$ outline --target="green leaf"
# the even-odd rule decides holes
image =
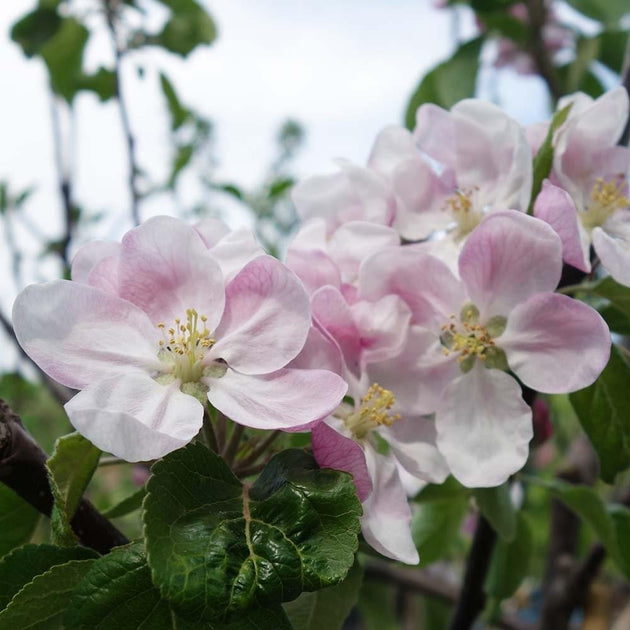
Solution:
[[[183,106],[179,99],[172,83],[164,73],[160,73],[160,83],[162,91],[167,101],[168,108],[171,118],[171,130],[174,131],[178,130],[186,121],[190,116],[190,112],[187,108]]]
[[[209,624],[184,619],[174,614],[166,600],[162,598],[158,589],[153,585],[141,542],[114,549],[111,553],[98,559],[76,589],[64,618],[64,624],[67,630],[135,630],[139,628],[154,630],[265,630],[291,630],[281,609],[269,610],[260,609],[238,613],[238,617],[226,621]]]
[[[76,90],[85,90],[94,92],[102,103],[116,96],[116,80],[114,72],[101,66],[96,73],[90,74],[82,74],[77,79]]]
[[[500,486],[489,488],[478,488],[473,491],[474,496],[480,511],[500,537],[505,541],[509,542],[513,540],[516,534],[517,521],[514,507],[511,500],[510,493],[509,484],[506,483]]]
[[[617,308],[610,304],[598,309],[600,314],[604,319],[612,332],[627,336],[630,336],[630,318]]]
[[[54,453],[47,463],[51,487],[55,501],[51,517],[52,538],[55,543],[64,546],[76,544],[77,539],[71,528],[70,523],[86,488],[97,467],[101,452],[85,438],[76,432],[62,437],[56,442]]]
[[[624,15],[630,14],[630,7],[627,0],[567,0],[568,4],[584,15],[590,18],[603,23],[615,25]]]
[[[168,455],[153,467],[144,506],[144,518],[148,557],[154,582],[177,609],[212,618],[255,605],[291,600],[303,592],[331,586],[343,580],[352,563],[358,543],[360,504],[350,475],[329,469],[319,470],[312,456],[297,450],[285,451],[273,457],[251,489],[243,485],[220,458],[200,444],[194,443]]]
[[[27,57],[31,57],[40,53],[42,46],[54,36],[58,31],[62,21],[55,8],[48,8],[38,7],[38,8],[24,16],[12,26],[10,35],[12,40],[21,46],[24,53]]]
[[[194,154],[195,148],[193,144],[186,144],[179,147],[174,157],[170,176],[167,186],[172,189],[175,185],[178,178],[181,173],[189,164]]]
[[[341,630],[346,619],[358,601],[359,592],[363,581],[363,569],[355,562],[344,581],[337,585],[314,592],[308,593],[303,593],[296,599],[283,605],[284,610],[294,630]]]
[[[533,165],[533,172],[532,195],[528,210],[528,214],[533,214],[534,203],[542,187],[543,180],[548,177],[552,167],[554,151],[553,146],[553,137],[556,131],[566,120],[569,114],[572,104],[570,104],[565,107],[554,114],[545,139],[534,158]]]
[[[457,496],[422,502],[413,508],[412,531],[413,540],[419,552],[421,565],[425,566],[440,559],[453,550],[459,538],[461,522],[468,510],[468,497],[464,493]]]
[[[423,488],[413,501],[423,503],[433,501],[440,501],[448,499],[463,498],[467,498],[470,494],[470,490],[462,485],[454,477],[450,476],[441,484],[429,484]]]
[[[107,518],[118,518],[124,516],[141,508],[143,500],[146,495],[146,488],[142,487],[135,492],[107,510],[102,513]]]
[[[608,505],[608,512],[612,520],[615,531],[619,553],[619,564],[626,576],[630,576],[630,510],[625,506],[614,504]]]
[[[408,129],[415,128],[415,118],[417,109],[424,103],[434,103],[446,109],[450,109],[457,102],[465,98],[474,96],[477,75],[479,67],[479,57],[484,37],[478,37],[461,45],[449,59],[441,63],[433,69],[423,78],[410,99],[405,116],[405,123]]]
[[[621,73],[623,65],[625,53],[629,35],[627,30],[617,30],[613,29],[604,31],[598,35],[599,45],[599,49],[598,60],[617,74]]]
[[[4,484],[0,483],[0,558],[13,549],[29,541],[39,520],[39,512],[23,499]]]
[[[486,582],[486,594],[497,602],[512,596],[528,573],[532,554],[533,538],[531,528],[526,516],[520,511],[517,515],[516,532],[514,538],[511,542],[499,540],[493,554]]]
[[[84,560],[73,560],[54,566],[25,585],[13,598],[7,607],[0,614],[0,628],[17,628],[24,630],[49,628],[61,615],[67,607],[73,591],[89,570],[95,559],[86,559]]]
[[[25,585],[38,575],[43,573],[56,565],[65,563],[71,560],[81,560],[93,558],[97,555],[94,551],[83,547],[63,548],[45,544],[37,545],[29,544],[12,551],[0,560],[0,610],[6,607],[16,593]]]
[[[363,583],[359,596],[359,600],[358,607],[367,630],[400,630],[399,620],[396,611],[396,597],[397,591],[393,585],[382,582],[367,580]]]
[[[185,57],[199,45],[210,45],[215,39],[217,34],[215,23],[207,12],[194,0],[157,0],[172,10],[172,15],[165,25],[162,31],[153,41],[170,51]]]
[[[600,475],[607,483],[613,483],[616,475],[630,466],[630,399],[627,394],[627,388],[630,381],[630,368],[617,348],[613,346],[609,363],[594,384],[584,389],[570,394],[570,400],[582,427],[587,434],[597,453],[600,461]]]
[[[564,91],[568,93],[578,90],[583,83],[592,64],[597,58],[599,51],[599,42],[597,37],[586,37],[582,36],[577,40],[576,47],[576,55],[574,61],[569,64],[564,84]]]

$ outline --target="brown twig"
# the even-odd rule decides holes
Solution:
[[[262,440],[251,450],[249,454],[238,462],[237,468],[247,467],[255,463],[256,461],[283,432],[279,430],[274,430]]]
[[[50,488],[46,466],[47,456],[28,433],[19,418],[1,398],[0,400],[0,480],[43,514],[50,516],[53,505],[53,496]],[[114,547],[128,543],[126,537],[108,520],[99,513],[87,499],[82,499],[71,521],[71,525],[82,544],[101,553],[107,553]]]
[[[223,458],[230,467],[233,466],[244,431],[244,426],[237,424],[233,424],[232,432],[228,440],[223,449],[221,454]]]

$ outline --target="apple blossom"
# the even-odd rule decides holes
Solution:
[[[257,428],[290,428],[323,417],[338,405],[347,387],[340,377],[326,370],[304,370],[285,367],[303,348],[311,321],[308,297],[296,276],[277,260],[264,254],[249,261],[226,284],[224,272],[198,231],[175,219],[159,216],[126,233],[119,248],[100,246],[99,263],[74,268],[89,269],[88,283],[61,280],[28,287],[16,298],[13,314],[16,335],[23,348],[46,373],[68,387],[82,390],[65,407],[73,426],[98,447],[130,461],[155,459],[188,443],[200,430],[206,400],[237,423]],[[100,288],[103,282],[110,290]]]
[[[424,384],[438,399],[434,409],[438,448],[456,478],[469,487],[499,485],[525,464],[532,435],[531,409],[522,399],[520,385],[505,371],[510,370],[527,386],[544,393],[567,393],[590,385],[605,367],[610,353],[610,332],[599,314],[588,306],[566,296],[553,293],[561,274],[561,240],[545,222],[515,211],[496,212],[486,218],[467,240],[459,258],[459,279],[440,261],[414,247],[385,250],[366,260],[360,271],[359,299],[376,300],[393,293],[405,300],[412,310],[412,323],[432,333],[433,341],[420,360],[419,371],[425,365]]]
[[[630,149],[616,145],[627,121],[629,107],[628,96],[624,88],[619,87],[594,101],[582,93],[562,100],[559,107],[572,104],[567,120],[556,134],[552,179],[544,183],[543,188],[535,203],[534,215],[550,223],[562,238],[566,262],[587,273],[591,270],[589,250],[591,243],[603,265],[618,282],[630,287],[630,203],[627,178],[630,167]]]

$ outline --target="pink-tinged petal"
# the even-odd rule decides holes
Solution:
[[[329,334],[314,325],[310,329],[305,345],[295,359],[289,363],[287,367],[302,369],[323,369],[331,371],[341,376],[343,372],[343,357],[339,346]]]
[[[368,471],[364,452],[357,442],[347,435],[342,426],[342,421],[331,417],[329,420],[317,423],[312,430],[312,446],[313,454],[320,468],[329,468],[350,473],[353,477],[359,499],[363,502],[372,491],[372,483]]]
[[[341,283],[341,276],[339,268],[325,252],[313,249],[307,250],[289,249],[287,253],[286,262],[287,267],[293,271],[301,280],[307,293],[311,295],[320,288],[329,285],[335,287],[340,287]]]
[[[460,308],[466,301],[465,291],[462,285],[442,262],[412,246],[384,250],[367,259],[361,267],[359,277],[359,298],[375,301],[388,294],[398,295],[409,305],[413,314],[413,323],[430,328],[439,328],[454,313],[459,313]]]
[[[549,122],[545,121],[531,124],[525,128],[525,134],[533,155],[536,155],[546,138],[549,127]]]
[[[372,479],[373,491],[363,503],[363,516],[361,520],[362,532],[366,540],[375,550],[389,558],[413,565],[419,563],[419,557],[411,535],[411,513],[404,488],[400,479],[396,465],[392,457],[378,454],[369,443],[364,443],[364,450],[367,466]]]
[[[444,164],[455,167],[457,160],[456,154],[457,140],[457,128],[454,117],[447,111],[435,104],[425,104],[418,109],[416,115],[416,126],[413,133],[414,138],[423,151],[435,159]]]
[[[365,374],[370,383],[377,383],[393,392],[396,400],[396,410],[404,415],[419,415],[433,413],[438,408],[442,393],[451,381],[461,373],[455,355],[444,357],[443,348],[436,333],[414,325],[409,331],[404,349],[401,353],[389,360],[365,365]]]
[[[303,223],[300,228],[291,241],[288,250],[319,250],[325,252],[327,251],[328,236],[326,222],[322,217],[315,217]]]
[[[498,370],[487,370],[478,361],[473,370],[454,380],[444,393],[442,406],[436,415],[437,445],[455,477],[467,487],[490,487],[502,484],[514,473],[521,469],[527,459],[529,450],[528,445],[533,435],[531,409],[522,399],[520,386],[510,375]]]
[[[31,358],[52,378],[71,388],[81,389],[90,383],[132,368],[139,368],[152,371],[160,367],[157,352],[158,331],[142,311],[128,302],[84,284],[62,280],[29,286],[17,297],[13,309],[13,323],[18,341]]]
[[[381,429],[380,433],[390,446],[391,450],[398,461],[407,472],[413,476],[432,483],[442,483],[450,473],[448,466],[444,458],[436,446],[436,439],[437,435],[434,420],[419,416],[417,417],[403,417],[390,426]]]
[[[344,359],[350,370],[356,373],[358,371],[361,353],[361,334],[355,322],[351,308],[338,290],[330,286],[324,286],[313,294],[311,301],[313,319],[335,340],[342,352]]]
[[[142,372],[119,375],[90,384],[64,406],[74,427],[100,449],[128,461],[145,461],[157,459],[187,444],[200,430],[203,418],[203,406],[194,397],[180,392],[177,380],[168,386],[161,385]]]
[[[360,340],[362,348],[362,363],[368,363],[386,360],[395,356],[401,352],[405,343],[412,315],[411,310],[403,300],[395,295],[388,295],[375,302],[359,301],[351,306],[352,315],[360,334]]]
[[[596,253],[600,259],[603,266],[617,282],[626,286],[630,286],[630,212],[624,211],[618,211],[606,221],[602,227],[596,227],[592,233],[593,245]]]
[[[222,320],[215,333],[217,342],[206,356],[208,360],[221,358],[236,370],[248,374],[268,373],[283,367],[297,355],[305,343],[311,323],[309,299],[299,279],[278,260],[269,256],[261,256],[247,264],[243,269],[226,287],[226,305]]]
[[[593,383],[607,364],[610,353],[611,340],[609,329],[600,315],[588,305],[563,295],[547,293],[533,296],[510,313],[505,331],[496,343],[505,350],[510,367],[525,385],[543,393],[565,393],[581,389]]]
[[[552,184],[549,180],[545,180],[534,205],[534,216],[549,224],[559,236],[562,242],[563,254],[563,260],[567,263],[586,273],[590,272],[591,267],[589,259],[589,244],[587,239],[583,239],[580,231],[577,210],[571,196],[564,190]]]
[[[398,165],[403,161],[418,155],[419,153],[415,145],[413,137],[410,131],[405,128],[395,125],[391,125],[386,127],[378,134],[368,161],[368,166],[383,175],[390,177]]]
[[[208,399],[214,406],[235,422],[249,427],[261,429],[288,429],[305,425],[316,420],[324,418],[337,408],[347,390],[347,385],[343,379],[335,374],[326,370],[317,370],[285,369],[272,373],[259,376],[250,376],[228,369],[222,378],[208,378],[204,381],[209,385]]]
[[[207,316],[207,325],[212,331],[220,320],[225,300],[223,275],[218,264],[211,256],[198,232],[181,221],[170,217],[155,217],[128,232],[123,238],[120,265],[120,295],[143,309],[155,323],[163,322],[169,325],[176,317],[185,320],[187,309],[196,309],[199,315]]]
[[[77,252],[72,261],[71,272],[71,276],[73,281],[85,284],[90,284],[89,277],[90,273],[96,265],[105,259],[113,257],[117,258],[120,254],[121,246],[119,243],[103,241],[93,241],[81,247]]]
[[[554,290],[559,282],[562,265],[562,244],[560,238],[547,223],[520,212],[508,211],[491,214],[472,233],[466,241],[459,260],[460,276],[467,288],[470,299],[480,310],[484,318],[499,315],[507,316],[514,306],[536,293]]]
[[[119,255],[114,255],[103,259],[96,264],[89,273],[87,284],[102,291],[118,296],[120,292],[120,282],[119,273],[120,259]]]
[[[344,281],[355,282],[361,264],[367,257],[376,252],[400,244],[400,238],[396,230],[387,226],[361,221],[355,221],[346,223],[338,228],[331,237],[328,243],[328,251],[331,258],[341,270]]]
[[[210,248],[216,245],[219,241],[230,233],[230,230],[224,222],[218,219],[212,218],[204,218],[193,226],[196,231],[198,232],[207,248]]]
[[[217,242],[214,246],[210,248],[210,253],[215,260],[219,263],[225,279],[229,281],[235,277],[247,263],[260,256],[265,254],[265,252],[256,239],[252,231],[244,228],[229,233]]]

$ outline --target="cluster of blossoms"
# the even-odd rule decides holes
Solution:
[[[247,230],[229,232],[215,220],[190,227],[175,219],[157,217],[127,233],[120,244],[91,243],[75,255],[71,280],[28,287],[13,307],[15,328],[21,345],[46,373],[65,385],[81,390],[65,407],[74,426],[100,448],[131,461],[156,459],[188,442],[201,430],[205,408],[214,407],[237,423],[254,428],[312,432],[312,452],[320,465],[351,472],[363,507],[362,528],[365,539],[382,554],[411,564],[419,561],[409,528],[411,516],[405,489],[410,480],[439,483],[451,474],[468,487],[499,486],[526,463],[532,432],[532,410],[522,397],[522,385],[542,393],[566,393],[591,385],[605,367],[610,353],[610,333],[601,316],[589,306],[556,292],[564,261],[588,273],[591,241],[601,263],[617,281],[630,285],[630,260],[627,185],[630,151],[615,146],[628,114],[628,98],[620,88],[593,102],[584,95],[572,96],[568,118],[554,134],[555,156],[552,171],[528,216],[532,193],[532,159],[547,128],[526,130],[495,106],[474,100],[462,101],[449,112],[429,104],[419,108],[415,132],[390,126],[379,134],[366,168],[343,161],[337,174],[309,178],[294,189],[293,198],[304,223],[287,250],[286,265],[264,253]]]

